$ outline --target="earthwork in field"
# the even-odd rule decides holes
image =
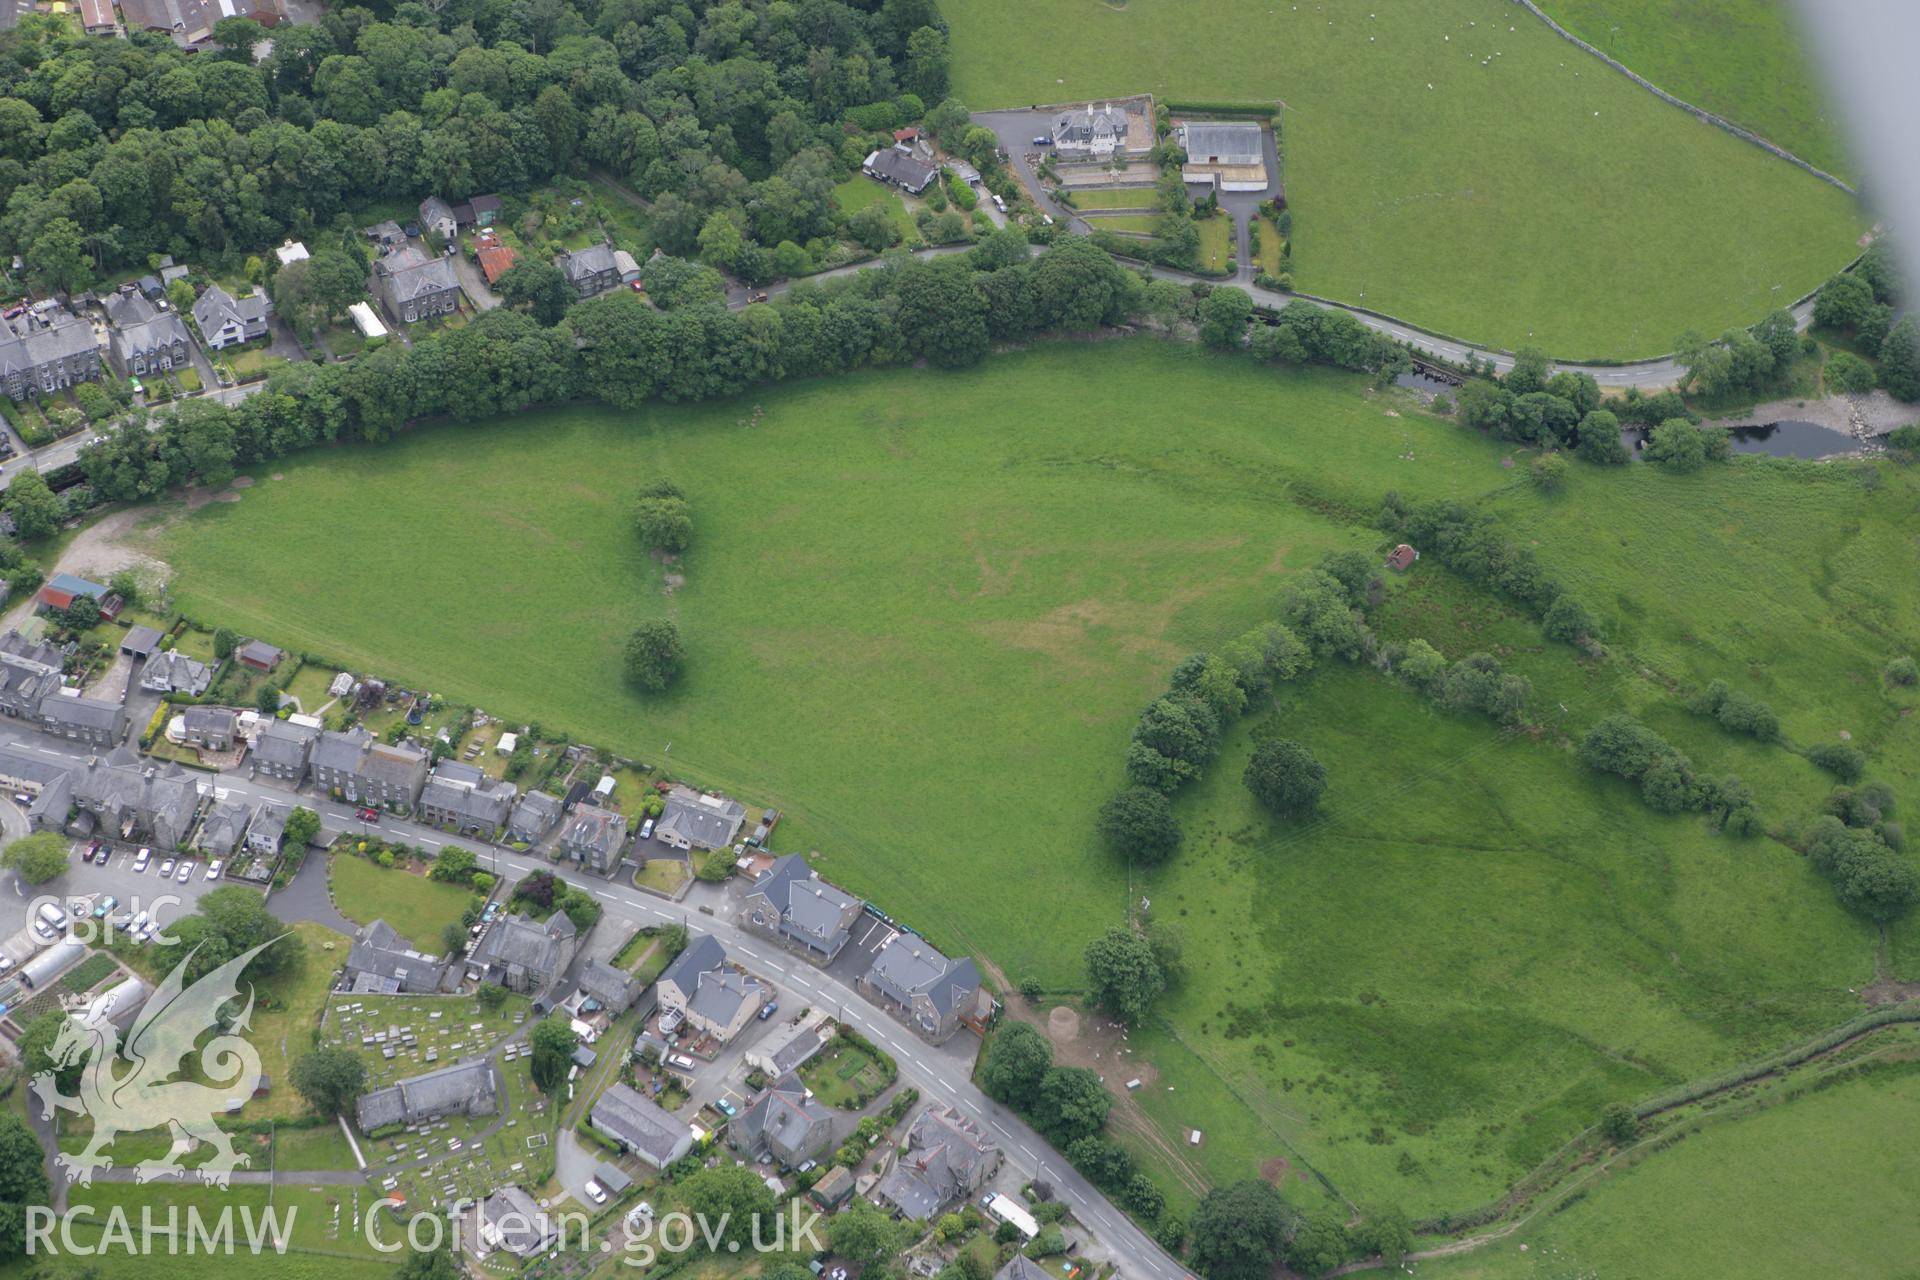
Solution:
[[[1542,497],[1504,447],[1328,371],[1276,373],[1174,344],[1140,341],[1047,346],[956,375],[899,370],[790,386],[699,408],[539,413],[276,463],[285,478],[179,517],[158,539],[187,612],[224,621],[653,761],[670,740],[675,770],[783,807],[782,848],[819,849],[822,872],[1010,976],[1072,987],[1084,943],[1143,894],[1184,935],[1191,977],[1129,1041],[1160,1081],[1137,1102],[1164,1134],[1206,1133],[1190,1160],[1220,1182],[1283,1158],[1355,1199],[1430,1214],[1486,1203],[1614,1100],[1644,1097],[1846,1021],[1876,970],[1876,939],[1787,846],[1712,834],[1698,817],[1664,817],[1577,763],[1567,743],[1605,713],[1631,709],[1714,775],[1738,772],[1776,828],[1817,812],[1833,780],[1785,749],[1735,737],[1684,707],[1687,692],[1719,677],[1773,703],[1792,742],[1828,741],[1844,729],[1890,781],[1911,782],[1915,721],[1876,678],[1892,644],[1920,629],[1913,469],[1833,467],[1749,457],[1683,477],[1650,466],[1576,469],[1562,495]],[[1131,877],[1094,839],[1093,813],[1115,786],[1130,723],[1179,659],[1271,617],[1280,583],[1331,549],[1382,547],[1377,511],[1388,488],[1409,499],[1477,499],[1614,624],[1609,659],[1589,660],[1434,562],[1399,580],[1374,622],[1385,640],[1424,636],[1450,657],[1487,649],[1533,680],[1539,732],[1517,736],[1433,705],[1363,669],[1334,664],[1244,719],[1204,781],[1178,800],[1188,846],[1167,870]],[[1255,811],[1238,777],[1253,737],[1279,727],[1314,744],[1332,775],[1319,820],[1288,828]],[[630,489],[662,471],[680,479],[698,511],[699,536],[671,596],[625,523]],[[693,657],[675,692],[647,703],[620,690],[618,643],[640,617],[676,617]],[[1917,942],[1903,925],[1889,964],[1913,977]],[[1190,1207],[1194,1191],[1157,1161],[1171,1202]]]

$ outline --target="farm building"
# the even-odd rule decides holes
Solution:
[[[1185,123],[1176,129],[1176,139],[1188,156],[1181,173],[1184,181],[1214,187],[1223,192],[1262,192],[1270,181],[1265,162],[1263,131],[1259,125],[1251,122],[1196,122]]]

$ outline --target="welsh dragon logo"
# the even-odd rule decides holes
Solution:
[[[226,1188],[234,1168],[251,1162],[215,1122],[251,1096],[262,1069],[259,1055],[240,1033],[248,1030],[255,997],[249,984],[243,1008],[219,1031],[221,1009],[239,998],[240,974],[271,941],[232,959],[190,985],[182,978],[192,952],[173,969],[121,1039],[110,1021],[68,1019],[50,1051],[54,1069],[35,1074],[30,1085],[49,1120],[58,1108],[89,1117],[94,1129],[85,1150],[56,1157],[71,1183],[90,1186],[94,1171],[113,1168],[113,1160],[102,1153],[120,1134],[169,1127],[175,1140],[167,1157],[144,1160],[134,1167],[138,1184],[191,1172],[207,1183]],[[200,1074],[215,1085],[175,1078],[203,1035],[216,1032],[199,1051]],[[55,1075],[87,1056],[76,1097],[60,1093]],[[193,1171],[183,1170],[178,1161],[201,1143],[212,1145],[216,1154]]]

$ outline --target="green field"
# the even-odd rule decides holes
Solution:
[[[1672,94],[1747,128],[1826,171],[1846,179],[1851,171],[1837,122],[1811,66],[1789,0],[1542,0],[1541,7],[1563,26]]]
[[[1710,1125],[1645,1163],[1602,1182],[1583,1200],[1487,1248],[1461,1258],[1418,1263],[1417,1274],[1437,1280],[1559,1280],[1563,1277],[1630,1276],[1638,1280],[1690,1280],[1704,1276],[1738,1276],[1746,1280],[1797,1280],[1808,1276],[1910,1277],[1920,1241],[1920,1221],[1905,1209],[1920,1192],[1920,1159],[1909,1142],[1898,1139],[1920,1127],[1920,1077],[1910,1067],[1839,1085],[1736,1122]]]
[[[1158,98],[1284,102],[1285,183],[1293,215],[1298,288],[1366,306],[1473,343],[1540,346],[1561,357],[1637,357],[1667,352],[1684,329],[1716,333],[1799,297],[1852,257],[1865,222],[1846,195],[1723,131],[1699,123],[1574,49],[1524,12],[1498,0],[1443,0],[1385,9],[1368,2],[1269,5],[1265,0],[1218,0],[1201,7],[1164,0],[1041,0],[1018,6],[983,0],[950,0],[954,93],[976,110],[1150,91]],[[1074,40],[1035,40],[1035,31],[1074,30]]]
[[[1638,1098],[1844,1021],[1874,971],[1874,939],[1782,845],[1710,836],[1698,819],[1654,817],[1629,790],[1587,777],[1557,741],[1611,710],[1632,707],[1712,773],[1739,772],[1778,826],[1814,813],[1832,781],[1789,752],[1732,737],[1680,708],[1684,689],[1718,675],[1771,701],[1797,742],[1847,730],[1898,788],[1914,783],[1915,719],[1877,681],[1885,657],[1920,632],[1919,476],[1881,463],[1865,485],[1851,469],[1749,459],[1682,478],[1648,467],[1576,469],[1563,497],[1539,497],[1498,446],[1326,371],[1278,373],[1175,345],[1146,340],[1040,348],[967,373],[886,372],[767,390],[741,402],[622,415],[590,409],[542,414],[276,463],[286,478],[174,520],[157,541],[184,609],[585,739],[680,771],[783,808],[782,849],[818,849],[823,872],[1006,977],[1072,986],[1085,939],[1143,893],[1185,934],[1194,975],[1132,1046],[1174,1090],[1143,1089],[1138,1103],[1167,1132],[1201,1128],[1208,1141],[1155,1171],[1189,1189],[1282,1159],[1323,1172],[1345,1195],[1431,1213],[1484,1203],[1617,1098]],[[1237,776],[1259,716],[1245,720],[1205,782],[1181,800],[1189,848],[1168,872],[1130,883],[1091,835],[1136,713],[1182,656],[1270,617],[1279,583],[1332,548],[1382,546],[1374,515],[1387,488],[1412,497],[1480,497],[1615,626],[1612,661],[1587,662],[1429,561],[1402,579],[1376,623],[1388,639],[1422,634],[1453,656],[1490,647],[1533,680],[1546,734],[1518,740],[1354,669],[1332,669],[1291,690],[1275,714],[1334,766],[1322,822],[1303,834],[1254,813]],[[666,472],[690,490],[697,536],[672,594],[627,532],[625,496],[636,478]],[[693,655],[680,687],[655,701],[621,691],[617,649],[635,620],[674,616]],[[418,587],[397,595],[353,569],[393,538],[398,518],[408,537]],[[479,582],[457,569],[477,557],[514,570]],[[1044,432],[1027,413],[980,413],[980,404],[1044,406]],[[1896,967],[1916,959],[1905,925],[1893,938]],[[1035,899],[1059,926],[1032,928]]]
[[[470,888],[438,882],[405,871],[380,867],[366,858],[343,853],[331,857],[329,865],[330,888],[336,906],[346,917],[364,925],[380,917],[425,954],[444,953],[443,933],[448,925],[459,923],[474,895]]]

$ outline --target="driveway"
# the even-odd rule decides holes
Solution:
[[[503,300],[488,286],[483,273],[475,262],[468,259],[465,254],[456,252],[452,257],[455,273],[464,292],[478,310],[483,312],[500,306]]]
[[[328,888],[328,854],[311,849],[293,879],[283,888],[272,892],[268,905],[275,914],[285,920],[304,920],[318,923],[352,938],[359,926],[345,918],[333,904]],[[299,798],[282,796],[276,802],[284,804]]]

